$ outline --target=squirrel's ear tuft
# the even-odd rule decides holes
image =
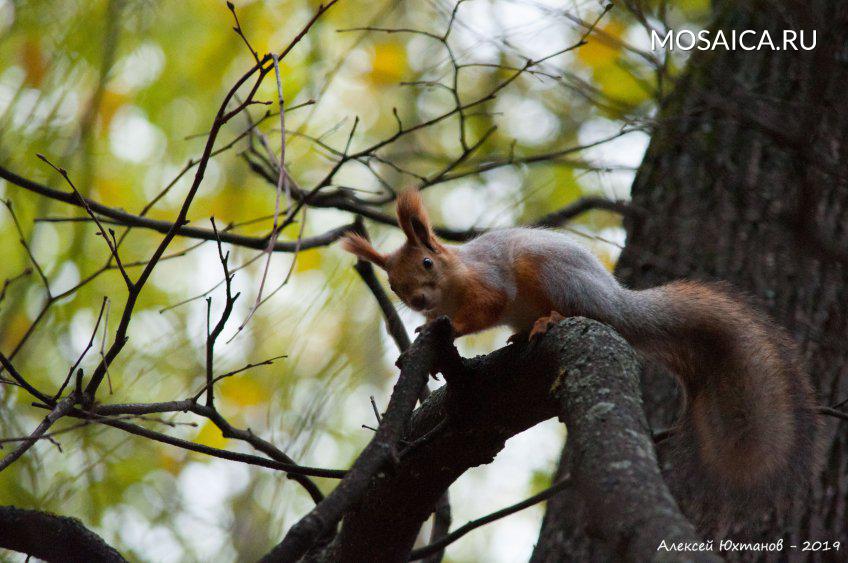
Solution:
[[[429,219],[420,194],[417,189],[409,189],[399,194],[397,202],[397,215],[399,225],[403,230],[411,244],[416,245],[420,244],[434,252],[440,246],[432,230]]]
[[[383,269],[387,269],[387,259],[386,255],[379,253],[370,243],[367,239],[360,235],[355,233],[346,233],[341,239],[342,248],[358,257],[358,258],[372,263]]]

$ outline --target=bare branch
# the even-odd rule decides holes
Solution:
[[[95,213],[112,219],[125,226],[141,227],[162,233],[174,231],[176,235],[210,241],[216,240],[216,235],[212,230],[186,226],[185,222],[180,225],[166,221],[152,219],[106,206],[89,198],[85,198],[86,203]],[[58,201],[81,207],[81,205],[74,195],[56,190],[24,178],[0,166],[0,177],[15,185]],[[352,229],[352,225],[345,225],[312,237],[304,237],[300,245],[301,250],[325,246],[333,243],[346,232]],[[221,242],[249,248],[262,249],[267,246],[267,238],[246,236],[228,232],[220,232]],[[294,252],[297,247],[296,242],[278,241],[273,248],[277,252]]]
[[[522,501],[482,517],[469,522],[435,542],[433,542],[426,546],[412,551],[409,557],[409,561],[423,559],[443,551],[446,546],[456,541],[473,530],[525,509],[548,499],[555,495],[570,485],[569,479],[562,479],[547,489]]]
[[[382,312],[386,322],[388,332],[394,341],[398,349],[401,353],[407,350],[410,345],[410,340],[402,321],[392,303],[385,290],[377,278],[372,265],[368,262],[361,260],[357,260],[354,268],[374,296]],[[363,227],[357,230],[367,238],[367,233]]]
[[[223,254],[220,238],[215,243],[217,243],[218,256],[223,269],[225,288],[225,305],[219,320],[214,328],[209,333],[209,311],[211,307],[211,297],[207,299],[207,328],[206,351],[206,404],[209,408],[214,406],[214,348],[217,340],[226,325],[232,312],[234,305],[240,294],[233,295],[231,286],[232,276],[229,271],[228,265],[229,253]],[[210,220],[217,236],[218,232],[213,216]]]
[[[19,446],[0,460],[0,473],[19,458],[39,440],[55,422],[70,412],[77,400],[75,393],[58,402],[51,412],[46,416],[27,439],[23,440]]]
[[[260,366],[271,365],[278,359],[286,358],[286,355],[279,355],[257,363],[248,363],[242,367],[208,379],[206,384],[196,393],[193,395],[192,400],[197,401],[204,392],[212,385],[223,379],[228,378],[243,372]]]
[[[110,229],[112,239],[111,241],[103,226],[92,211],[85,200],[79,192],[74,184],[70,179],[66,170],[53,164],[47,157],[42,154],[37,154],[37,157],[46,163],[61,175],[70,187],[81,205],[97,226],[100,234],[109,248],[110,252],[113,257],[129,291],[133,290],[133,283],[124,268],[118,253],[117,242],[114,236],[114,231]]]
[[[21,226],[13,207],[11,200],[5,199],[3,202],[11,216],[19,237],[19,241],[25,250],[29,258],[36,270],[45,288],[48,299],[49,300],[52,296],[49,282],[41,267],[35,258],[26,240]]]
[[[51,407],[55,402],[50,398],[39,391],[26,381],[26,380],[17,370],[8,358],[0,351],[0,364],[12,377],[17,383],[21,387],[28,391],[32,395]]]
[[[242,29],[233,3],[227,0],[226,5],[232,14],[235,21],[235,25],[233,29],[236,33],[243,41],[253,57],[257,65],[261,64],[256,50],[251,46]]]
[[[107,417],[113,415],[192,411],[212,413],[212,411],[188,398],[184,400],[160,403],[120,405],[102,405],[95,408],[94,412],[73,408],[66,414],[73,417],[92,420],[100,424],[120,429],[126,432],[156,441],[214,457],[281,471],[296,475],[341,479],[347,473],[343,470],[327,469],[310,467],[288,462],[284,462],[207,446],[171,436],[120,420]],[[35,404],[35,406],[43,407],[43,405]],[[259,443],[258,437],[255,441]]]
[[[93,347],[93,343],[103,316],[103,313],[108,301],[108,297],[104,297],[90,338],[86,346],[80,354],[74,364],[69,369],[66,377],[54,396],[53,401],[58,400],[73,375],[73,374],[89,350]]]
[[[545,227],[556,227],[561,226],[566,222],[590,210],[603,210],[625,215],[635,216],[643,213],[628,202],[620,200],[611,200],[600,197],[588,196],[583,197],[568,205],[558,210],[548,214],[538,219],[534,222],[534,226]]]
[[[28,276],[32,273],[32,268],[26,268],[18,274],[12,277],[6,279],[0,289],[0,303],[1,305],[6,296],[8,289],[16,282]]]
[[[272,229],[265,252],[267,256],[255,302],[244,322],[240,325],[237,332],[241,331],[254,315],[262,302],[263,291],[267,280],[273,249],[280,232],[279,218],[282,193],[285,191],[287,208],[291,206],[291,194],[285,164],[286,145],[285,134],[285,108],[279,66],[279,61],[276,55],[271,54],[275,74],[278,96],[281,138],[281,145],[278,166],[278,176],[276,187]],[[302,239],[299,235],[298,240]]]

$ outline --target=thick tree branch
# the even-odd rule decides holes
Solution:
[[[412,441],[428,434],[430,438],[404,454],[394,471],[374,476],[363,499],[344,517],[341,532],[332,544],[314,557],[323,560],[360,560],[406,561],[421,524],[432,512],[436,501],[452,482],[471,467],[491,462],[508,438],[556,415],[570,420],[569,435],[582,459],[573,477],[577,483],[589,483],[581,493],[594,496],[609,483],[604,476],[619,478],[633,472],[645,481],[628,480],[617,484],[615,493],[604,490],[602,508],[617,502],[618,493],[629,499],[641,496],[656,505],[641,508],[644,518],[636,523],[633,515],[602,512],[609,520],[598,529],[597,538],[614,546],[629,546],[633,557],[648,556],[647,547],[663,529],[669,540],[686,537],[697,539],[677,509],[660,476],[650,436],[647,431],[636,384],[640,369],[633,349],[612,330],[596,322],[578,318],[564,320],[539,341],[509,346],[483,357],[463,361],[445,373],[448,385],[438,390],[415,412],[404,439]],[[611,416],[607,409],[623,411],[627,416]],[[650,555],[655,558],[657,544]],[[594,442],[584,438],[592,434]]]
[[[121,562],[126,561],[116,550],[107,544],[97,535],[85,527],[78,519],[32,510],[23,509],[10,506],[0,506],[0,547],[24,553],[48,561],[79,562]]]
[[[719,561],[712,553],[670,552],[658,549],[663,541],[670,545],[680,543],[697,544],[701,543],[694,527],[682,514],[663,479],[658,463],[652,435],[644,413],[640,391],[638,362],[634,352],[620,336],[614,335],[615,341],[589,364],[578,369],[567,369],[560,365],[560,374],[550,391],[559,404],[559,418],[568,428],[567,453],[575,486],[583,501],[585,523],[589,535],[606,543],[620,558],[630,561]]]

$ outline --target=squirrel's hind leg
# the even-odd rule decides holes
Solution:
[[[566,318],[557,311],[551,311],[548,316],[541,317],[535,321],[534,325],[530,331],[528,340],[531,340],[545,334],[553,325]]]

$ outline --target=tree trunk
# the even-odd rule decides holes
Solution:
[[[716,2],[716,30],[769,30],[776,44],[783,39],[783,30],[805,30],[807,46],[815,28],[817,43],[813,51],[706,51],[693,54],[686,72],[662,107],[650,146],[632,188],[633,203],[649,212],[648,218],[626,220],[628,240],[616,270],[623,282],[640,289],[680,278],[728,281],[751,295],[754,301],[788,329],[796,340],[823,406],[848,398],[848,144],[848,111],[844,99],[848,90],[848,4],[826,0],[806,2]],[[791,510],[766,514],[750,529],[730,536],[774,541],[782,537],[785,544],[801,547],[804,540],[842,541],[842,552],[817,554],[825,559],[843,557],[848,534],[848,428],[837,418],[825,418],[822,431],[822,463],[806,499],[796,501]],[[580,498],[570,489],[550,500],[533,561],[587,560],[608,558],[582,528]],[[667,428],[679,409],[674,381],[649,368],[643,382],[646,410],[653,428]],[[759,552],[724,554],[735,559],[759,557]],[[789,549],[792,558],[811,554]]]

